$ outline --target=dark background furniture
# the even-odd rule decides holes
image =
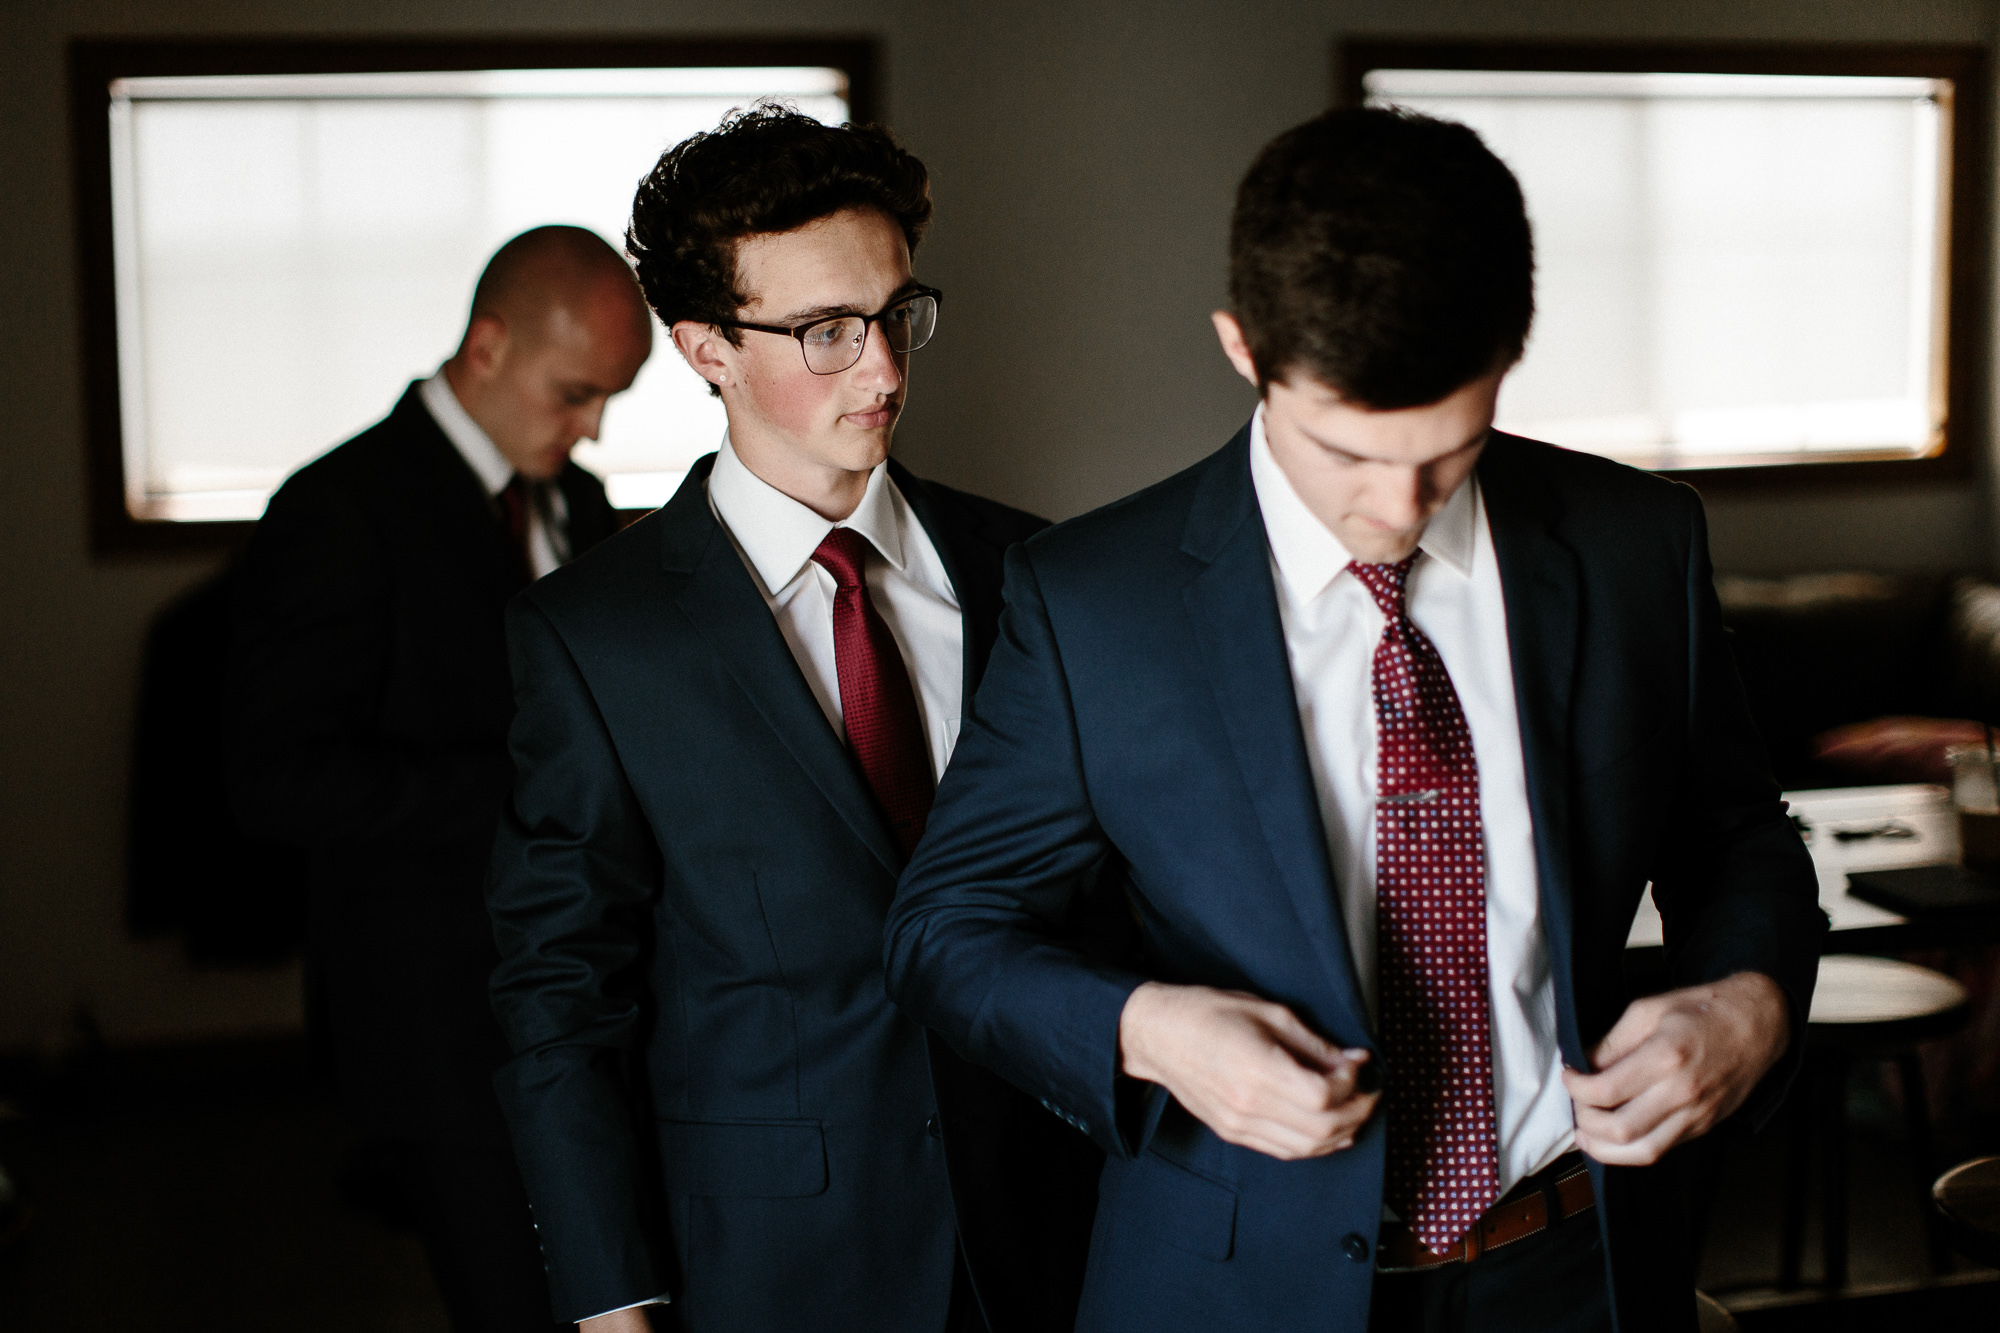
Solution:
[[[1789,790],[1906,780],[1897,775],[1873,775],[1831,767],[1813,758],[1811,739],[1834,726],[1897,715],[2000,721],[2000,586],[1972,577],[1891,575],[1863,572],[1826,572],[1775,578],[1719,576],[1716,587],[1753,714],[1764,735],[1780,785]]]
[[[148,631],[142,657],[129,794],[127,920],[135,936],[178,933],[193,961],[213,965],[266,965],[295,955],[305,928],[304,861],[301,853],[244,835],[228,808],[223,774],[224,734],[223,682],[235,583],[234,562],[165,606]]]

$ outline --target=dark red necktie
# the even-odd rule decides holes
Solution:
[[[835,658],[844,725],[849,744],[901,848],[907,856],[922,835],[935,790],[930,759],[912,682],[892,633],[874,607],[864,578],[869,542],[853,529],[836,528],[830,532],[811,557],[832,575],[837,585],[833,615]]]
[[[1453,684],[1434,646],[1406,615],[1405,583],[1416,556],[1394,564],[1351,563],[1348,568],[1370,592],[1388,622],[1373,656],[1372,680],[1378,742],[1377,851],[1379,1019],[1388,1137],[1384,1200],[1433,1253],[1447,1251],[1498,1197],[1497,1129],[1493,1094],[1483,841],[1477,766],[1468,726]]]
[[[515,473],[497,495],[501,513],[502,525],[516,580],[523,585],[533,581],[533,564],[529,542],[531,497],[527,480],[520,473]]]

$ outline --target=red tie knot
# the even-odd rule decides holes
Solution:
[[[1417,557],[1412,555],[1394,563],[1366,563],[1351,560],[1347,568],[1371,594],[1383,614],[1393,625],[1405,617],[1405,584]]]
[[[831,529],[811,558],[831,574],[840,590],[853,590],[863,587],[865,562],[869,547],[866,539],[853,529],[837,528]]]
[[[525,536],[531,499],[530,492],[531,483],[516,471],[497,494],[509,531],[518,539]]]

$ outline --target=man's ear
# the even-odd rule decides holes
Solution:
[[[467,326],[458,357],[471,372],[474,379],[482,383],[492,378],[504,361],[511,342],[510,333],[504,321],[496,316],[488,314],[474,317]]]
[[[734,348],[729,345],[715,326],[684,319],[671,326],[670,335],[677,349],[690,367],[713,386],[722,386],[729,382]]]
[[[1212,312],[1211,319],[1226,357],[1241,376],[1261,393],[1262,386],[1256,365],[1239,322],[1232,313],[1222,310]]]

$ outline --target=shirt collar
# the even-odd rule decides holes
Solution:
[[[513,477],[515,470],[483,430],[464,409],[451,389],[442,368],[420,384],[420,397],[439,427],[478,477],[490,496],[498,494]]]
[[[707,484],[711,505],[751,562],[768,591],[775,596],[796,578],[830,531],[839,526],[859,532],[894,569],[906,573],[903,543],[886,462],[872,469],[863,497],[853,513],[840,523],[833,523],[756,476],[736,455],[726,431]]]
[[[1302,603],[1315,599],[1354,558],[1297,494],[1270,451],[1264,424],[1264,407],[1260,404],[1253,416],[1250,431],[1250,463],[1253,485],[1263,517],[1272,556],[1291,594]],[[1465,578],[1472,576],[1479,494],[1476,473],[1457,489],[1427,526],[1418,549]]]

